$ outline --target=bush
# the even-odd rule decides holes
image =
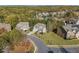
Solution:
[[[14,29],[10,32],[5,32],[0,35],[0,51],[6,47],[8,45],[10,45],[16,42],[21,41],[23,35],[18,31],[18,30]]]
[[[17,42],[21,40],[23,36],[21,32],[15,29],[13,29],[9,34],[9,39],[10,43]]]
[[[0,39],[0,50],[1,50],[6,47],[8,43],[7,40],[2,37]]]
[[[8,15],[5,19],[5,23],[7,23],[11,24],[12,29],[15,28],[16,24],[20,21],[18,21],[18,17],[16,15],[12,14]]]

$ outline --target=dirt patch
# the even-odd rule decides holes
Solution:
[[[32,43],[28,40],[23,40],[17,43],[12,44],[9,48],[9,52],[12,53],[33,53],[34,52],[34,48]]]

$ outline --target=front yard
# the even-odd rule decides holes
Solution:
[[[50,33],[40,34],[36,34],[36,36],[40,38],[45,44],[50,45],[75,45],[79,44],[79,40],[76,39],[72,40],[68,40],[64,39],[56,34],[52,32],[48,32]]]

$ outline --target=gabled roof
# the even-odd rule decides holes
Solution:
[[[34,27],[38,28],[39,27],[44,27],[42,28],[46,27],[46,25],[42,23],[37,23]]]
[[[79,25],[73,24],[68,24],[62,27],[66,30],[64,31],[68,31],[69,29],[69,31],[74,30],[79,31]]]
[[[8,31],[12,30],[11,29],[11,25],[9,24],[4,23],[0,23],[0,29],[3,28]]]
[[[20,29],[27,30],[29,29],[29,22],[20,22],[16,25],[16,29]]]

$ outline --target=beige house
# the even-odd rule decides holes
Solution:
[[[0,23],[0,29],[3,29],[7,31],[7,32],[11,31],[11,25],[9,24],[4,23]]]
[[[22,31],[26,31],[30,29],[29,24],[29,22],[20,22],[16,25],[16,29]]]

